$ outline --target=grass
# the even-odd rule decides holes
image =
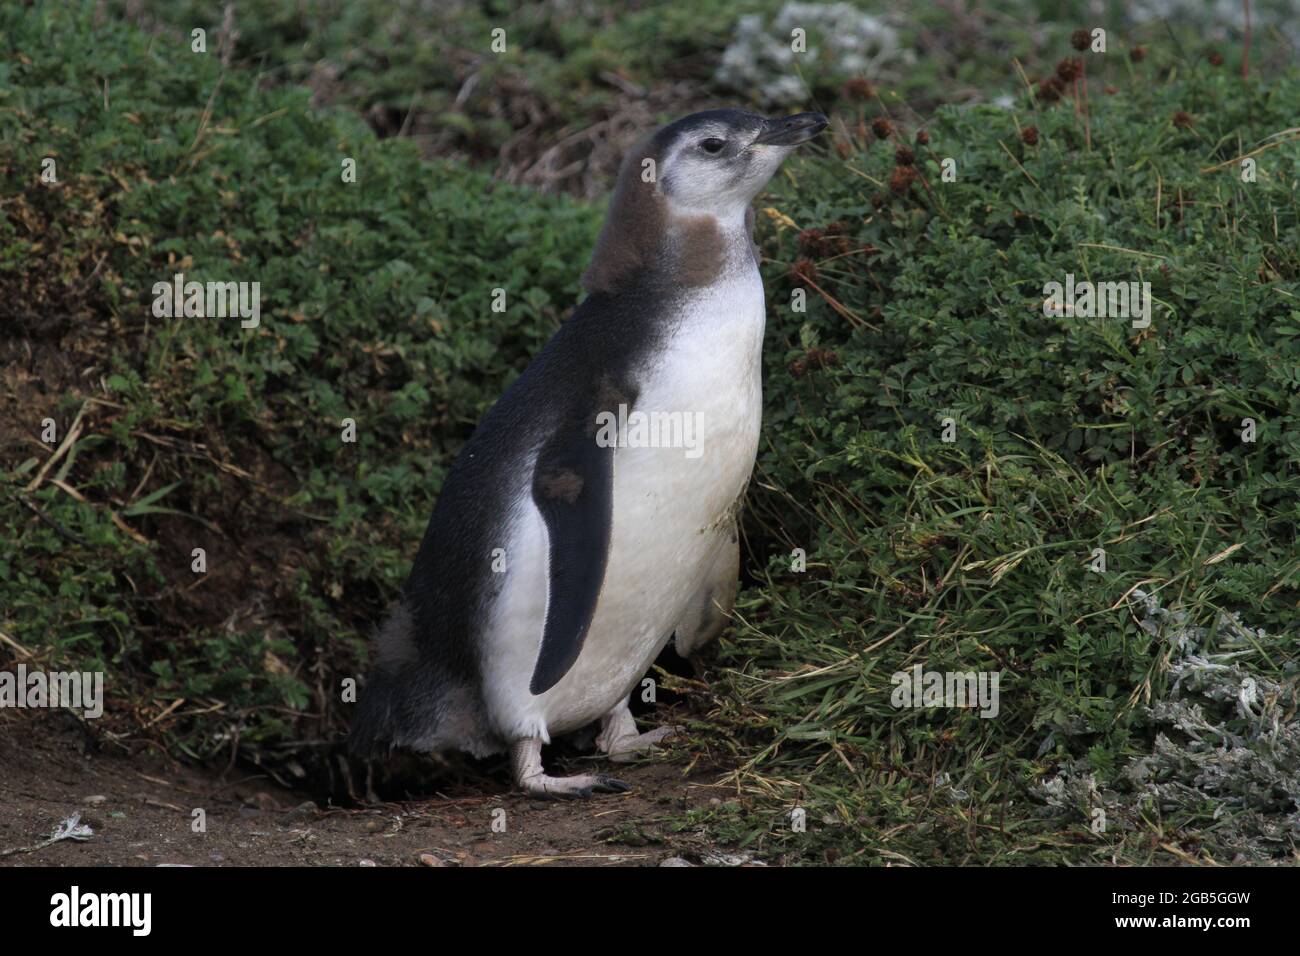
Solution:
[[[927,122],[917,181],[901,198],[888,190],[898,145],[912,140],[896,117],[892,137],[842,140],[838,158],[797,163],[768,201],[778,229],[766,272],[772,301],[765,429],[748,527],[751,551],[767,559],[757,585],[743,593],[713,717],[734,727],[736,806],[704,821],[769,854],[872,862],[1158,861],[1291,856],[1296,835],[1294,815],[1268,854],[1247,833],[1220,840],[1214,818],[1238,805],[1205,791],[1198,806],[1130,807],[1107,833],[1093,834],[1086,812],[1063,824],[1033,791],[1060,768],[1080,765],[1104,787],[1123,791],[1130,762],[1153,753],[1156,708],[1174,693],[1168,637],[1145,627],[1131,595],[1144,588],[1220,642],[1221,614],[1238,611],[1259,634],[1241,650],[1240,664],[1294,692],[1297,563],[1298,255],[1296,77],[1252,83],[1210,65],[1142,64],[1125,89],[1076,109],[1024,96],[1013,110],[943,108]],[[1071,273],[1094,280],[1149,281],[1156,306],[1147,330],[1125,320],[1043,316],[1044,284]],[[919,664],[927,670],[1000,673],[1002,709],[995,720],[954,709],[894,709],[891,676]],[[1239,155],[1253,152],[1268,175],[1243,183]],[[806,314],[786,307],[795,286],[815,285]],[[808,833],[792,833],[787,816],[796,805],[808,810]],[[1240,438],[1246,417],[1262,429],[1253,444]],[[956,158],[957,181],[942,182],[944,158]],[[792,570],[795,548],[806,553],[807,571]],[[1172,119],[1181,109],[1197,118],[1189,128]],[[1105,549],[1106,571],[1094,571],[1096,549]]]

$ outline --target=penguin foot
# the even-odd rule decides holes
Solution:
[[[518,784],[528,796],[543,799],[583,799],[590,798],[594,792],[606,792],[615,793],[626,792],[631,789],[630,785],[623,781],[606,775],[586,774],[564,777],[556,777],[543,774],[538,775]]]
[[[654,748],[667,738],[684,733],[684,728],[679,726],[661,726],[651,731],[621,738],[612,742],[605,751],[609,760],[618,763],[632,762],[639,755]]]
[[[677,726],[662,726],[644,733],[638,733],[635,721],[630,711],[628,700],[624,700],[602,718],[602,729],[596,741],[598,749],[606,754],[612,762],[631,762],[639,755],[659,745],[664,739],[683,733],[685,728]]]
[[[613,777],[600,774],[584,774],[567,777],[553,777],[545,773],[541,761],[542,741],[538,738],[515,741],[511,748],[511,762],[515,783],[522,791],[530,796],[543,799],[558,799],[589,798],[593,792],[625,792],[631,789],[630,785]]]

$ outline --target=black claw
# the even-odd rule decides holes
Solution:
[[[596,788],[602,791],[616,793],[631,791],[631,785],[619,779],[602,775],[597,778]]]

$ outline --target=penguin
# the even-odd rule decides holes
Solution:
[[[362,690],[349,741],[353,752],[371,757],[396,747],[432,753],[455,749],[480,757],[508,751],[514,784],[531,797],[558,798],[628,790],[628,784],[600,772],[551,777],[542,767],[541,748],[555,737],[601,721],[596,747],[614,761],[630,760],[675,732],[670,726],[640,733],[628,707],[631,693],[675,634],[678,651],[690,656],[719,634],[729,617],[738,585],[738,512],[756,459],[761,419],[761,355],[766,310],[750,205],[788,155],[827,126],[824,115],[810,112],[774,119],[722,108],[688,115],[642,138],[624,157],[596,248],[581,280],[587,295],[482,420],[450,469],[401,595],[377,634],[372,672]]]

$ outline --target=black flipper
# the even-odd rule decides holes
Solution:
[[[546,523],[549,540],[549,562],[548,603],[541,648],[530,684],[531,694],[541,695],[558,683],[579,656],[595,610],[607,566],[612,524],[613,447],[601,447],[592,430],[580,426],[563,429],[543,447],[538,457],[532,487],[532,496]]]

